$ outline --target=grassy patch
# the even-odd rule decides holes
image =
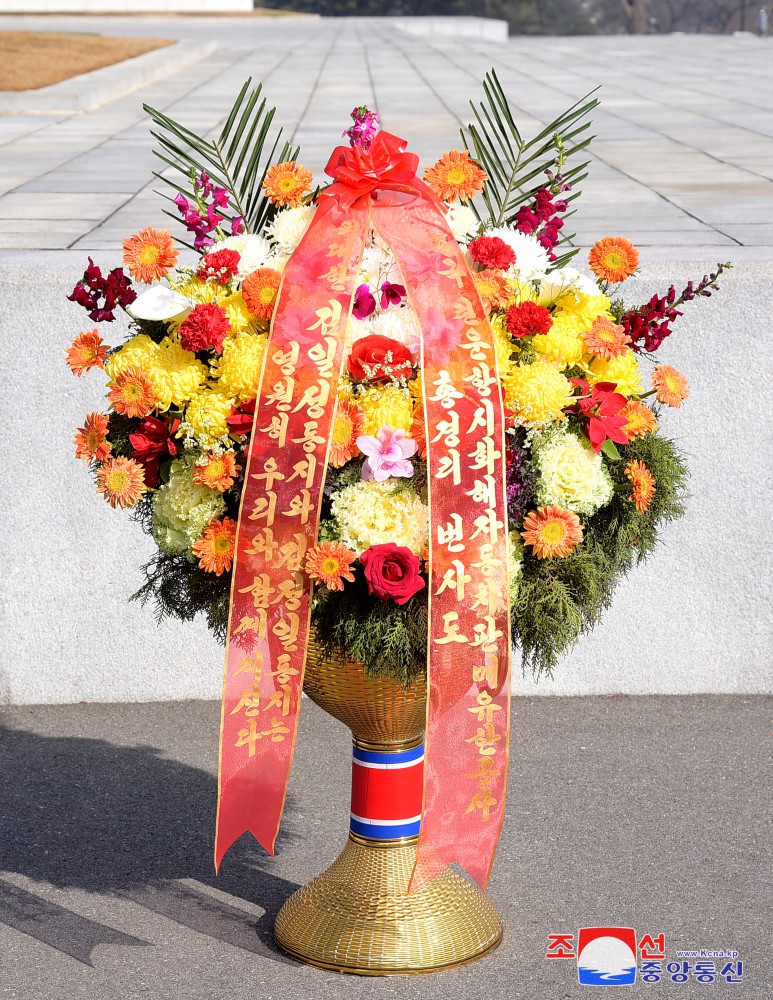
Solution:
[[[96,69],[110,65],[174,43],[167,39],[117,37],[83,33],[0,31],[0,91],[22,91],[39,89]]]

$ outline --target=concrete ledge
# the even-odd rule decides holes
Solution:
[[[390,25],[411,34],[424,37],[435,36],[478,38],[494,42],[507,42],[509,35],[508,23],[502,20],[478,17],[448,17],[421,16],[417,17],[396,17],[371,19],[388,21]]]
[[[177,72],[183,68],[212,54],[218,47],[217,42],[195,43],[183,41],[72,78],[50,86],[24,92],[4,92],[0,101],[0,115],[51,114],[82,113],[98,107]]]
[[[71,14],[140,13],[167,13],[182,12],[194,14],[209,13],[228,13],[252,11],[254,7],[253,0],[77,0],[10,0],[10,9],[2,12],[11,14],[26,13],[37,13],[67,15]]]
[[[104,406],[104,380],[97,371],[75,379],[64,365],[64,352],[79,330],[93,328],[82,309],[65,300],[86,263],[86,251],[0,252],[0,323],[8,348],[3,355],[2,441],[0,452],[13,476],[7,477],[4,562],[2,566],[0,704],[18,704],[218,698],[221,684],[222,651],[201,621],[155,623],[152,610],[127,601],[142,583],[140,568],[155,548],[126,514],[111,509],[96,493],[85,466],[73,457],[72,438],[87,412]],[[676,365],[690,381],[691,397],[681,411],[663,413],[663,430],[689,456],[692,495],[686,516],[664,532],[664,545],[620,584],[602,624],[559,664],[555,681],[523,678],[515,665],[513,691],[531,695],[762,693],[771,690],[770,547],[763,543],[769,536],[769,478],[763,462],[771,447],[770,316],[773,311],[773,264],[747,263],[733,268],[717,296],[692,303],[661,353],[661,362]],[[710,269],[710,256],[702,264],[666,263],[647,265],[624,292],[632,304]],[[122,340],[124,325],[120,320],[100,331],[109,345]],[[92,252],[96,263],[107,268],[120,264],[120,252]]]

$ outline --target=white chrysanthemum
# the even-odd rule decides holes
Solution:
[[[238,277],[243,280],[249,274],[262,267],[274,267],[275,252],[270,242],[262,236],[255,234],[244,234],[229,236],[215,244],[214,250],[225,249],[232,249],[240,254]]]
[[[489,237],[498,237],[511,247],[516,255],[516,261],[506,273],[507,277],[526,282],[543,277],[551,264],[547,252],[534,236],[522,233],[506,226],[486,230],[485,235]]]
[[[356,483],[342,489],[333,496],[331,507],[340,541],[358,554],[374,545],[392,542],[410,549],[419,556],[428,542],[428,509],[411,489],[400,488],[396,489],[394,483],[370,480]]]
[[[398,284],[402,283],[398,268],[393,255],[379,246],[374,244],[364,250],[358,278],[359,283],[368,283],[374,291],[378,290],[384,281]]]
[[[480,225],[479,221],[473,210],[467,206],[460,203],[448,207],[445,214],[447,222],[455,240],[459,243],[467,243],[472,236],[476,235]]]
[[[266,228],[265,232],[282,254],[288,256],[292,254],[299,244],[310,224],[315,212],[315,206],[300,206],[295,208],[288,208],[278,212],[271,224]]]
[[[570,431],[562,430],[543,435],[535,435],[532,441],[532,452],[540,474],[537,492],[538,505],[556,506],[590,516],[610,501],[613,495],[613,483],[600,454],[596,454],[588,441],[580,438]]]
[[[576,292],[592,297],[596,297],[602,294],[600,288],[593,280],[576,269],[568,266],[563,268],[553,270],[547,275],[540,277],[538,304],[545,306],[551,305],[570,289]]]
[[[406,305],[404,306],[393,306],[371,317],[368,332],[389,338],[405,345],[417,357],[419,352],[421,329],[416,315],[413,309]],[[361,339],[359,334],[355,339]]]

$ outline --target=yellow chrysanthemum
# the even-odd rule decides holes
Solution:
[[[224,342],[222,355],[212,362],[212,372],[220,392],[241,403],[254,398],[257,394],[266,342],[266,337],[260,334],[245,332],[227,338]]]
[[[400,429],[408,433],[412,424],[414,407],[409,391],[395,385],[389,385],[385,387],[373,386],[368,388],[357,397],[357,402],[364,413],[363,434],[376,436],[382,427],[389,426],[394,430]]]
[[[553,318],[553,324],[547,334],[534,336],[532,342],[533,346],[546,360],[557,363],[561,368],[571,367],[580,363],[584,352],[584,344],[581,334],[583,326],[582,321],[573,315],[565,313],[556,313]]]
[[[222,288],[215,282],[201,280],[195,275],[189,275],[180,280],[170,279],[170,284],[175,291],[194,302],[202,304],[210,303],[218,299],[222,292]]]
[[[498,369],[501,374],[506,371],[510,363],[511,355],[517,350],[507,331],[505,314],[500,313],[494,315],[491,319],[491,325],[494,336],[494,343],[496,352]]]
[[[616,383],[618,392],[628,397],[637,396],[642,392],[642,378],[640,369],[634,352],[630,349],[610,360],[595,357],[588,370],[588,378],[592,385],[598,382],[611,382]]]
[[[204,447],[211,446],[228,434],[227,418],[232,412],[233,400],[220,392],[208,390],[200,393],[191,400],[185,412],[185,418],[181,428],[183,432],[195,438],[198,443]]]
[[[506,404],[524,424],[541,426],[552,421],[565,420],[563,409],[571,404],[572,386],[568,379],[550,362],[541,359],[531,364],[510,364],[502,379]]]
[[[611,300],[605,295],[590,296],[573,290],[569,290],[561,296],[556,304],[556,319],[562,314],[573,316],[581,325],[583,329],[589,329],[598,316],[612,318],[611,308]]]
[[[247,332],[254,333],[258,331],[259,327],[256,319],[247,308],[241,291],[218,300],[218,304],[224,308],[227,314],[231,329],[235,333]]]
[[[144,334],[140,334],[133,337],[117,351],[109,357],[105,363],[105,371],[111,380],[115,380],[116,376],[126,369],[139,367],[147,371],[149,367],[149,363],[155,354],[157,345],[151,338]]]
[[[165,337],[157,346],[157,350],[149,365],[149,376],[159,398],[159,409],[165,410],[172,406],[181,407],[198,393],[207,376],[207,366],[199,361],[192,352],[186,350],[169,337]]]

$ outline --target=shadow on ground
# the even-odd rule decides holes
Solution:
[[[102,740],[70,737],[52,738],[0,725],[0,751],[5,779],[0,784],[0,871],[19,874],[63,889],[74,888],[123,897],[194,930],[237,947],[285,962],[273,943],[272,928],[277,911],[297,886],[263,869],[266,856],[248,836],[232,847],[216,879],[213,865],[212,824],[201,820],[216,813],[217,779],[206,771],[163,757],[155,748],[118,746]],[[51,902],[5,878],[0,878],[0,921],[90,965],[92,948],[104,942],[140,947],[150,943],[118,931]],[[265,912],[257,921],[253,914],[216,898],[220,892],[260,903]],[[181,879],[203,883],[202,889]],[[219,890],[208,894],[206,886]]]

